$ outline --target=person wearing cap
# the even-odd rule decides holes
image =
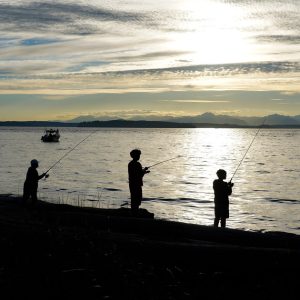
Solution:
[[[34,160],[31,160],[31,165],[28,169],[25,182],[24,181],[23,196],[23,204],[28,204],[30,197],[31,199],[31,205],[35,205],[37,201],[37,197],[38,181],[44,177],[48,177],[49,175],[45,173],[39,175],[37,169],[39,165],[38,161],[36,159],[32,159]]]
[[[216,173],[218,177],[218,179],[214,180],[213,184],[214,194],[215,212],[214,227],[218,227],[219,221],[221,221],[221,227],[225,228],[226,226],[226,219],[229,218],[229,197],[232,193],[232,188],[234,184],[230,182],[228,182],[228,183],[224,181],[226,179],[227,175],[226,171],[222,169],[219,169]]]
[[[142,195],[143,177],[145,174],[150,172],[147,167],[145,168],[144,169],[139,161],[141,153],[140,149],[135,149],[130,152],[130,156],[132,157],[132,161],[130,161],[128,165],[129,187],[131,198],[131,209],[133,213],[136,213],[138,210],[142,200]]]

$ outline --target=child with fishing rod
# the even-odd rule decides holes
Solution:
[[[24,183],[23,198],[22,202],[24,205],[28,204],[30,198],[31,200],[31,205],[33,206],[35,205],[37,201],[37,197],[38,181],[43,178],[48,178],[49,176],[48,172],[52,169],[67,156],[73,151],[82,143],[86,140],[93,134],[98,131],[94,130],[87,136],[79,142],[62,156],[59,160],[54,163],[47,171],[40,175],[38,173],[36,169],[39,167],[38,162],[35,158],[31,162],[31,167],[29,167],[27,172],[26,179]],[[58,132],[58,128],[56,131]]]
[[[128,167],[129,182],[129,186],[131,197],[131,207],[133,214],[136,214],[141,204],[142,198],[142,193],[143,179],[144,175],[150,172],[150,170],[149,169],[153,167],[172,160],[176,159],[180,157],[180,155],[178,156],[161,161],[147,167],[143,168],[139,161],[141,153],[140,149],[135,149],[130,152],[130,156],[132,157],[132,161],[129,162]]]
[[[229,218],[229,197],[232,193],[232,188],[234,184],[230,181],[228,183],[224,181],[226,179],[227,175],[226,171],[222,169],[219,169],[216,173],[218,177],[218,179],[214,180],[213,184],[214,194],[215,212],[214,227],[218,227],[219,222],[221,221],[221,227],[224,228],[226,227],[226,219]]]
[[[215,206],[215,212],[214,227],[218,227],[219,222],[221,221],[221,227],[226,228],[226,219],[229,218],[229,197],[232,193],[232,187],[235,185],[232,182],[233,177],[234,177],[245,158],[253,143],[265,123],[267,118],[265,117],[261,125],[258,129],[251,142],[239,163],[234,172],[229,182],[224,182],[227,176],[226,170],[220,169],[217,172],[218,179],[214,180],[213,185],[214,192],[215,196],[214,200]]]
[[[141,155],[141,151],[138,149],[133,149],[130,153],[130,155],[132,159],[129,163],[128,166],[129,188],[131,197],[131,209],[133,214],[136,214],[138,210],[142,200],[142,193],[143,179],[144,175],[150,172],[148,167],[143,168],[140,162],[139,161]]]
[[[49,176],[46,172],[40,175],[38,173],[37,169],[39,165],[38,161],[36,159],[32,159],[34,160],[31,160],[31,165],[28,169],[25,182],[24,181],[23,197],[22,201],[23,205],[27,205],[29,204],[32,206],[36,205],[38,198],[37,200],[38,181],[43,178],[48,178]],[[31,203],[29,203],[29,199],[31,199]]]

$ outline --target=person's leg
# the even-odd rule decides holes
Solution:
[[[140,206],[142,201],[142,187],[140,186],[137,192],[137,197],[138,201],[137,199],[138,210]]]
[[[219,222],[219,218],[215,217],[214,222],[214,227],[218,227]]]
[[[224,228],[226,227],[226,218],[221,218],[221,227]]]
[[[29,204],[29,200],[31,192],[30,189],[26,183],[25,181],[23,188],[23,192],[22,205],[26,206],[27,205]]]
[[[30,195],[27,191],[24,191],[22,201],[22,205],[26,206],[28,203],[28,202]]]
[[[32,204],[31,202],[32,206],[36,206],[37,202],[37,191],[33,191],[31,194],[31,198]]]
[[[141,205],[142,197],[142,187],[140,186],[130,186],[131,200],[131,205],[133,205],[139,207]]]
[[[136,198],[134,202],[133,200],[131,207],[133,211],[137,212],[139,210],[139,206],[140,206],[139,202]]]
[[[131,200],[131,209],[133,213],[136,213],[138,211],[139,205],[139,197],[138,190],[136,186],[130,186]]]

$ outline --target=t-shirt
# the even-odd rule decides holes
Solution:
[[[231,195],[232,191],[232,189],[228,184],[228,183],[223,181],[219,179],[215,179],[213,183],[213,187],[215,196],[214,200],[216,204],[221,204],[228,205],[229,203],[229,197],[227,196]]]
[[[142,166],[138,161],[133,160],[129,162],[128,167],[129,184],[131,185],[142,186],[143,184],[143,180],[144,172]]]
[[[35,168],[31,167],[29,167],[27,173],[25,182],[25,186],[32,189],[37,189],[38,187],[39,176],[37,170]]]

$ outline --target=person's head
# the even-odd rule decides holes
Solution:
[[[36,168],[38,168],[39,165],[37,160],[36,159],[32,159],[34,160],[31,160],[31,167]]]
[[[130,152],[130,156],[135,160],[139,160],[140,159],[141,151],[138,149],[134,149]]]
[[[225,170],[221,169],[219,169],[216,173],[218,177],[218,178],[224,180],[222,179],[226,179],[227,174]]]

